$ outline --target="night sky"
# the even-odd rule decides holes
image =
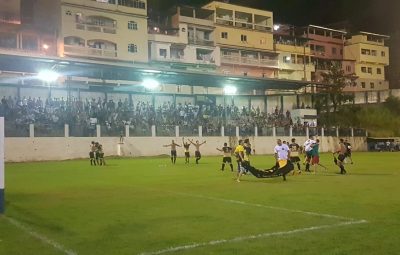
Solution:
[[[280,23],[290,23],[298,26],[311,24],[320,25],[327,25],[343,21],[347,21],[353,26],[352,30],[358,30],[378,33],[391,34],[395,31],[400,29],[400,0],[230,0],[231,3],[262,9],[273,11],[275,22]],[[155,9],[163,9],[168,8],[176,4],[185,4],[189,5],[200,6],[209,2],[209,0],[149,0],[149,6]]]

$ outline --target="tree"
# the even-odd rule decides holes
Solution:
[[[353,84],[356,78],[354,74],[350,75],[346,75],[340,64],[332,62],[327,73],[322,73],[323,80],[326,85],[321,92],[327,94],[329,100],[333,107],[332,112],[337,112],[339,106],[346,102],[353,101],[354,97],[351,95],[347,95],[343,93],[343,89],[350,83]]]

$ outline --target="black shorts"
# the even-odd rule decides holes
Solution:
[[[227,163],[231,164],[232,162],[232,158],[230,157],[223,157],[223,163]]]
[[[338,160],[342,162],[344,162],[344,161],[346,157],[344,154],[340,154],[338,157]]]
[[[90,151],[92,152],[89,152],[89,155],[90,159],[96,158],[95,157],[95,156],[94,152]]]
[[[195,156],[196,158],[200,158],[201,156],[201,155],[200,151],[195,151]]]
[[[171,150],[171,157],[177,157],[177,151],[175,150]]]
[[[96,159],[100,158],[100,154],[101,153],[97,152],[94,154],[96,155]]]
[[[310,151],[306,152],[307,163],[308,162],[310,162],[312,158],[312,151]]]
[[[293,157],[290,157],[290,161],[294,163],[296,162],[300,162],[302,160],[297,156]]]
[[[189,152],[185,152],[185,157],[189,158],[190,157],[190,153]]]

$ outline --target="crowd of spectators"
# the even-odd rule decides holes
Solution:
[[[125,131],[125,125],[129,125],[131,133],[137,135],[151,135],[151,125],[157,126],[157,135],[175,135],[175,126],[180,126],[181,133],[186,135],[197,134],[199,125],[203,127],[203,135],[219,135],[221,126],[225,127],[226,132],[233,132],[237,125],[244,134],[253,134],[255,126],[260,127],[287,127],[300,124],[292,122],[291,112],[276,108],[269,113],[263,112],[260,108],[238,107],[234,105],[225,106],[212,104],[195,105],[191,103],[179,103],[175,105],[169,101],[155,107],[149,102],[132,102],[127,99],[115,101],[98,98],[79,100],[75,97],[68,101],[64,98],[49,98],[45,99],[28,97],[18,98],[2,97],[0,107],[0,115],[5,116],[10,130],[26,130],[30,124],[35,124],[35,132],[52,133],[59,129],[59,133],[64,134],[64,124],[69,124],[71,136],[96,136],[96,124],[101,125],[102,133],[111,136],[118,136]]]

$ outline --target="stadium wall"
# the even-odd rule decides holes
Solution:
[[[19,162],[42,161],[65,160],[88,158],[89,148],[91,141],[95,140],[102,144],[106,156],[137,157],[150,156],[169,155],[169,148],[162,147],[162,145],[171,143],[172,139],[181,144],[182,138],[160,137],[132,137],[124,138],[124,144],[119,145],[119,138],[102,137],[100,138],[86,138],[66,137],[64,138],[5,138],[5,158],[6,162]],[[201,138],[193,137],[194,140],[207,141],[207,143],[201,147],[202,156],[216,156],[222,154],[215,148],[221,148],[225,141],[233,147],[237,142],[238,138],[234,137],[205,137]],[[252,137],[250,140],[253,148],[258,155],[267,154],[272,154],[276,141],[277,137]],[[332,152],[339,141],[339,137],[320,137],[322,152]],[[367,151],[367,143],[365,137],[351,137],[347,138],[352,145],[354,151]],[[298,143],[303,144],[306,139],[305,137],[296,137]],[[178,147],[178,156],[183,156],[183,149]],[[291,137],[280,137],[284,140],[289,141]],[[194,148],[192,145],[191,149],[192,157],[194,154]]]

